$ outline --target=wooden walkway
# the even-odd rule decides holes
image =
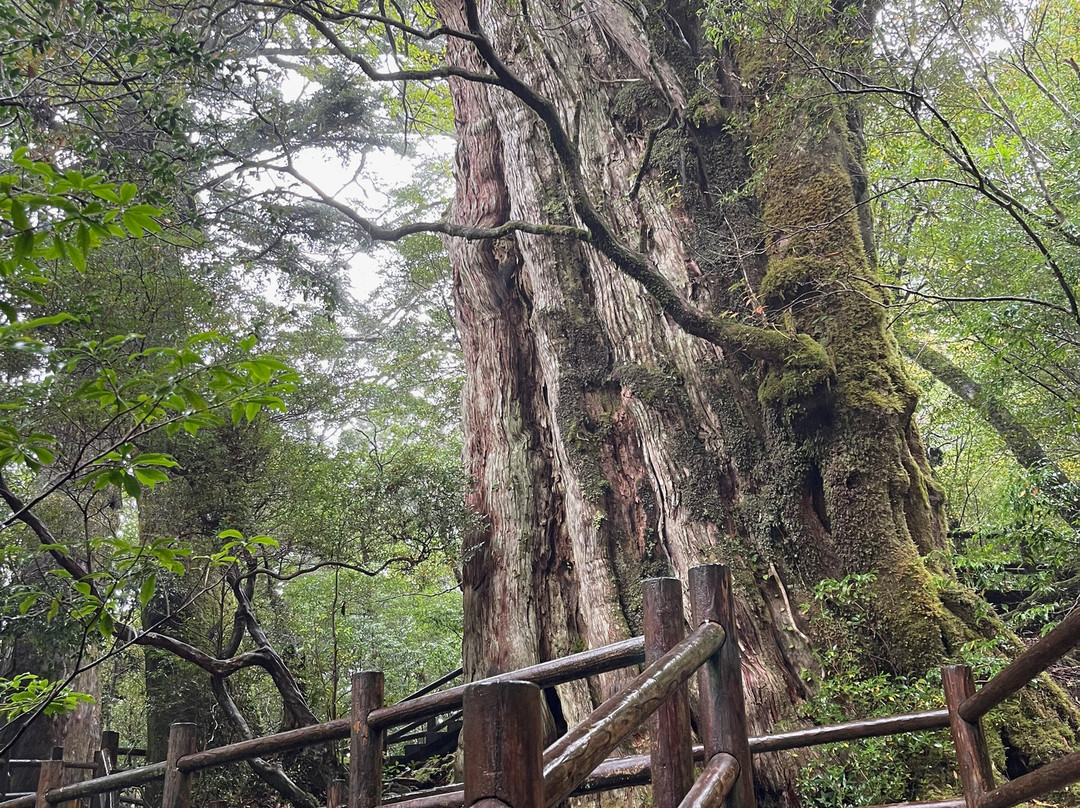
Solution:
[[[554,808],[568,797],[651,783],[655,808],[756,808],[753,784],[754,754],[930,729],[950,728],[963,792],[954,798],[928,802],[895,804],[887,808],[1009,808],[1080,781],[1080,750],[1015,779],[996,785],[981,724],[983,715],[1022,688],[1075,646],[1080,637],[1080,608],[978,690],[968,666],[949,666],[942,670],[946,708],[753,737],[747,731],[729,571],[719,564],[691,568],[689,580],[693,633],[683,638],[682,583],[669,577],[645,582],[645,636],[384,706],[382,672],[366,671],[353,675],[351,717],[202,751],[196,749],[194,724],[172,725],[167,760],[61,787],[62,761],[42,762],[38,792],[0,803],[0,808],[75,808],[84,797],[114,795],[94,805],[115,806],[120,790],[164,778],[163,808],[191,808],[191,779],[203,769],[336,740],[350,738],[350,779],[330,784],[327,808]],[[463,711],[464,783],[383,801],[381,791],[385,741],[409,732],[436,717]],[[644,672],[545,750],[542,745],[543,688],[644,662]],[[650,755],[608,758],[629,733],[644,725],[649,728]],[[701,694],[701,746],[693,748],[686,683],[696,673]]]

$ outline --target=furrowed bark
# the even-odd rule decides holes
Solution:
[[[470,500],[486,526],[466,540],[463,585],[467,628],[463,646],[466,677],[476,679],[640,633],[642,579],[675,574],[684,580],[692,564],[720,560],[732,566],[750,733],[761,735],[779,720],[793,720],[813,669],[811,629],[799,611],[819,580],[873,572],[866,638],[869,664],[912,675],[942,663],[977,632],[967,605],[943,600],[922,557],[946,549],[942,500],[912,418],[916,399],[872,286],[874,267],[857,110],[837,98],[781,109],[771,104],[791,80],[782,50],[766,43],[708,45],[696,7],[675,3],[638,13],[612,0],[591,0],[580,14],[554,0],[518,8],[437,0],[441,23],[477,37],[447,42],[450,63],[473,72],[490,68],[511,90],[450,79],[458,132],[457,192],[449,218],[470,227],[493,227],[514,220],[588,228],[590,242],[517,232],[489,243],[448,239],[467,376],[464,398],[465,462],[475,484]],[[573,726],[628,679],[616,672],[547,692],[552,729]],[[771,753],[755,760],[758,797],[763,805],[795,805],[796,762]],[[751,347],[694,325],[688,313],[731,323]],[[644,738],[632,735],[624,752],[644,752]]]

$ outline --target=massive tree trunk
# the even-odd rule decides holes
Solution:
[[[464,400],[465,460],[476,484],[471,499],[487,526],[467,542],[463,578],[465,614],[464,665],[473,678],[619,640],[642,629],[640,582],[648,576],[685,573],[696,562],[720,560],[735,568],[745,684],[754,733],[793,717],[813,667],[811,630],[799,610],[818,580],[874,572],[866,643],[881,667],[900,674],[920,673],[956,655],[960,644],[977,635],[970,606],[961,595],[942,595],[922,557],[946,549],[942,504],[912,418],[916,401],[869,279],[874,273],[870,224],[865,208],[858,112],[765,41],[711,48],[703,35],[697,8],[677,1],[656,7],[608,0],[503,4],[482,1],[478,15],[495,51],[519,78],[550,100],[572,144],[589,196],[618,239],[673,286],[683,304],[719,324],[741,323],[738,339],[704,339],[676,325],[673,306],[621,272],[595,234],[592,243],[521,233],[493,241],[452,241],[456,302],[467,372]],[[453,219],[491,227],[512,219],[581,226],[583,205],[542,121],[509,91],[455,79],[451,85],[459,137]],[[559,688],[549,701],[555,728],[576,722],[627,678],[613,674]],[[796,805],[794,757],[774,755],[757,759],[759,792],[771,804]],[[449,43],[451,61],[470,70],[483,70],[473,46],[459,39]],[[437,0],[444,23],[464,29],[467,19],[456,0]],[[773,355],[757,341],[794,346]]]

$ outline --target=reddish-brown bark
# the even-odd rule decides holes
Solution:
[[[510,220],[581,227],[598,210],[612,236],[675,289],[678,306],[639,285],[640,267],[597,237],[592,244],[520,232],[494,241],[450,240],[457,310],[467,372],[464,400],[465,461],[475,483],[470,501],[486,522],[465,546],[465,671],[473,679],[618,640],[641,630],[641,580],[654,575],[685,575],[694,563],[721,560],[736,569],[736,613],[751,734],[794,716],[812,660],[812,631],[798,610],[818,580],[876,572],[867,629],[882,665],[909,674],[943,662],[974,629],[940,597],[920,556],[946,547],[940,501],[912,418],[915,400],[874,292],[863,280],[874,272],[868,218],[859,206],[865,184],[858,147],[858,116],[843,102],[769,112],[767,89],[782,93],[778,55],[745,43],[717,54],[702,40],[696,9],[672,3],[661,9],[597,0],[576,4],[548,1],[512,7],[481,1],[478,16],[496,55],[520,80],[547,99],[575,152],[570,166],[557,133],[507,89],[451,79],[458,138],[453,222],[491,228]],[[555,727],[575,724],[626,680],[626,674],[559,686],[548,702]],[[766,804],[794,805],[797,763],[776,753],[756,759],[759,794]],[[723,340],[723,328],[686,328],[681,305],[715,321],[739,323],[738,339]],[[485,69],[472,43],[450,39],[450,63],[473,72]],[[444,24],[465,30],[468,20],[458,0],[435,0]],[[751,105],[763,109],[752,124],[738,125]],[[578,171],[592,208],[580,204]]]

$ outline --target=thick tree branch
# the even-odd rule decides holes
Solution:
[[[320,3],[315,3],[315,8],[311,13],[317,14],[321,19],[339,22],[347,22],[351,20],[359,20],[380,24],[388,28],[392,28],[421,40],[430,41],[442,37],[452,37],[469,41],[476,41],[473,34],[442,25],[431,28],[421,28],[384,14],[330,7]],[[273,8],[290,12],[299,13],[298,5],[269,2],[253,2],[249,0],[244,4],[256,7]],[[305,56],[311,51],[295,49],[284,49],[274,52],[288,55]]]
[[[403,70],[387,72],[380,72],[366,59],[347,45],[321,17],[302,7],[296,7],[294,12],[308,22],[321,33],[341,56],[360,67],[366,76],[373,81],[389,82],[415,80],[419,81],[455,77],[481,83],[496,84],[500,81],[494,76],[463,70],[449,66],[424,70]]]
[[[344,215],[355,224],[373,241],[394,242],[418,233],[432,233],[471,240],[498,239],[519,231],[539,235],[565,237],[585,240],[589,238],[589,231],[563,225],[540,224],[514,220],[495,227],[477,227],[448,222],[413,222],[397,227],[384,227],[363,216],[352,207],[323,190],[301,174],[291,163],[286,165],[266,164],[262,167],[278,171],[294,178],[315,193],[319,201]]]
[[[278,766],[270,763],[261,757],[247,759],[248,765],[259,778],[277,791],[297,808],[317,808],[319,803],[314,796],[301,788]],[[211,679],[211,686],[217,702],[239,735],[246,740],[254,739],[255,735],[232,697],[225,678],[214,675]]]
[[[227,576],[237,602],[237,613],[241,615],[249,635],[258,647],[258,652],[261,656],[260,666],[270,675],[282,698],[285,713],[284,728],[289,729],[301,726],[309,726],[319,722],[307,703],[292,672],[272,646],[254,612],[244,580],[240,578],[236,565],[229,569]]]

